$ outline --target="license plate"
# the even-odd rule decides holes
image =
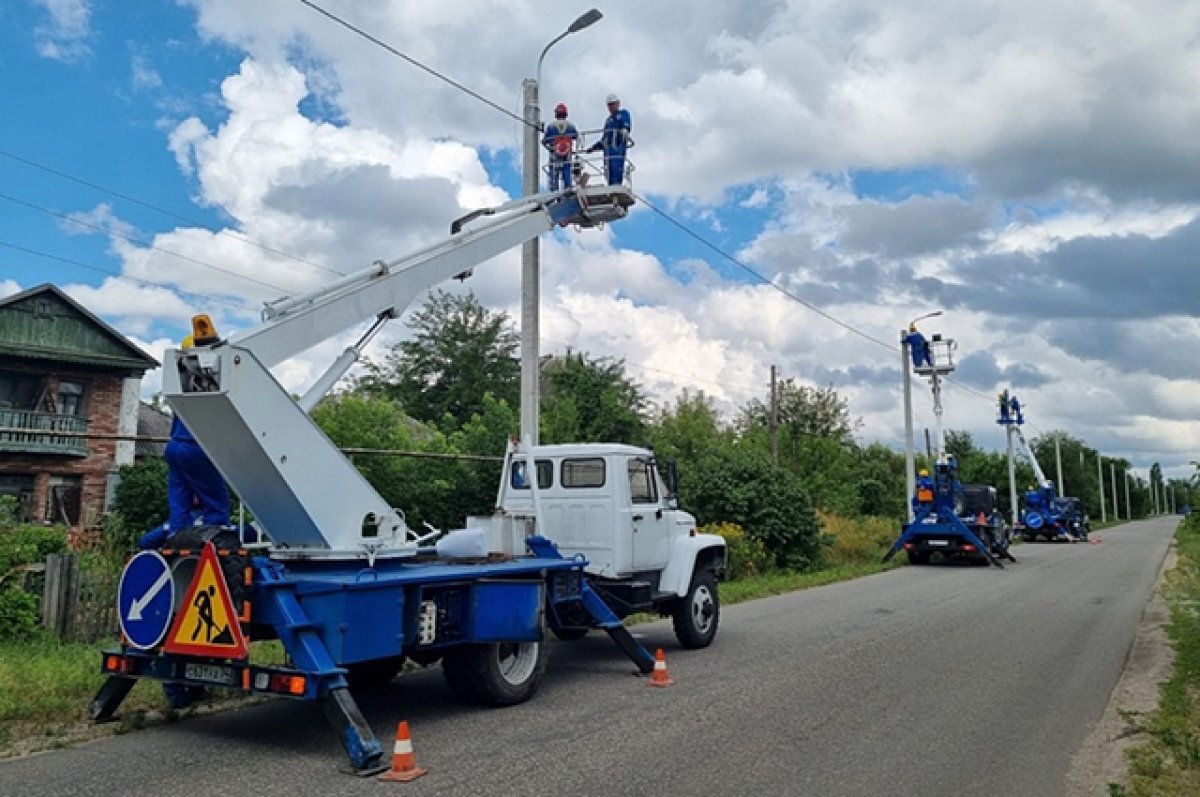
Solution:
[[[192,663],[185,663],[184,678],[217,684],[231,686],[235,684],[235,676],[234,669],[228,666]]]
[[[946,540],[934,539],[930,539],[925,541],[928,546],[937,546],[944,547],[949,546],[950,542]]]

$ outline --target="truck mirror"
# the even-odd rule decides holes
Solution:
[[[677,465],[675,459],[671,459],[666,461],[666,479],[668,506],[673,509],[678,508],[677,491]]]

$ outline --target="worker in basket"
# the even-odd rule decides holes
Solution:
[[[601,139],[593,144],[587,151],[592,152],[603,150],[605,159],[605,168],[608,185],[621,185],[624,175],[627,148],[634,145],[631,136],[631,117],[628,110],[622,108],[619,98],[615,93],[607,95],[606,102],[609,114],[605,121]]]
[[[919,368],[923,366],[933,367],[933,358],[930,343],[920,331],[913,324],[909,326],[908,333],[904,338],[904,343],[908,346],[914,367]]]
[[[549,151],[549,166],[550,190],[555,191],[572,186],[572,177],[575,148],[579,135],[573,123],[569,121],[567,105],[560,102],[555,106],[554,113],[555,119],[546,125],[541,144]]]
[[[914,511],[916,511],[920,506],[932,504],[934,496],[934,483],[927,469],[922,468],[919,472],[916,484],[916,493],[912,500]]]

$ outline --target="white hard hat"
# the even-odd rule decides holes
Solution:
[[[617,94],[613,93],[609,93],[606,98],[606,104],[609,103],[619,102],[619,98]]]

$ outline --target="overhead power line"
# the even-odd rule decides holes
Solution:
[[[208,296],[194,293],[174,287],[126,275],[107,269],[80,261],[52,254],[7,241],[0,240],[0,246],[26,254],[58,262],[66,265],[98,272],[122,280],[153,288],[165,288],[176,292],[184,296],[205,301],[214,301],[244,312],[257,313],[257,309],[216,296]]]
[[[222,234],[271,254],[288,259],[337,276],[345,276],[345,273],[286,252],[262,243],[227,228],[220,228],[145,201],[125,193],[79,177],[4,150],[0,149],[1,156],[47,173],[123,200],[193,226],[205,229],[215,234]]]

